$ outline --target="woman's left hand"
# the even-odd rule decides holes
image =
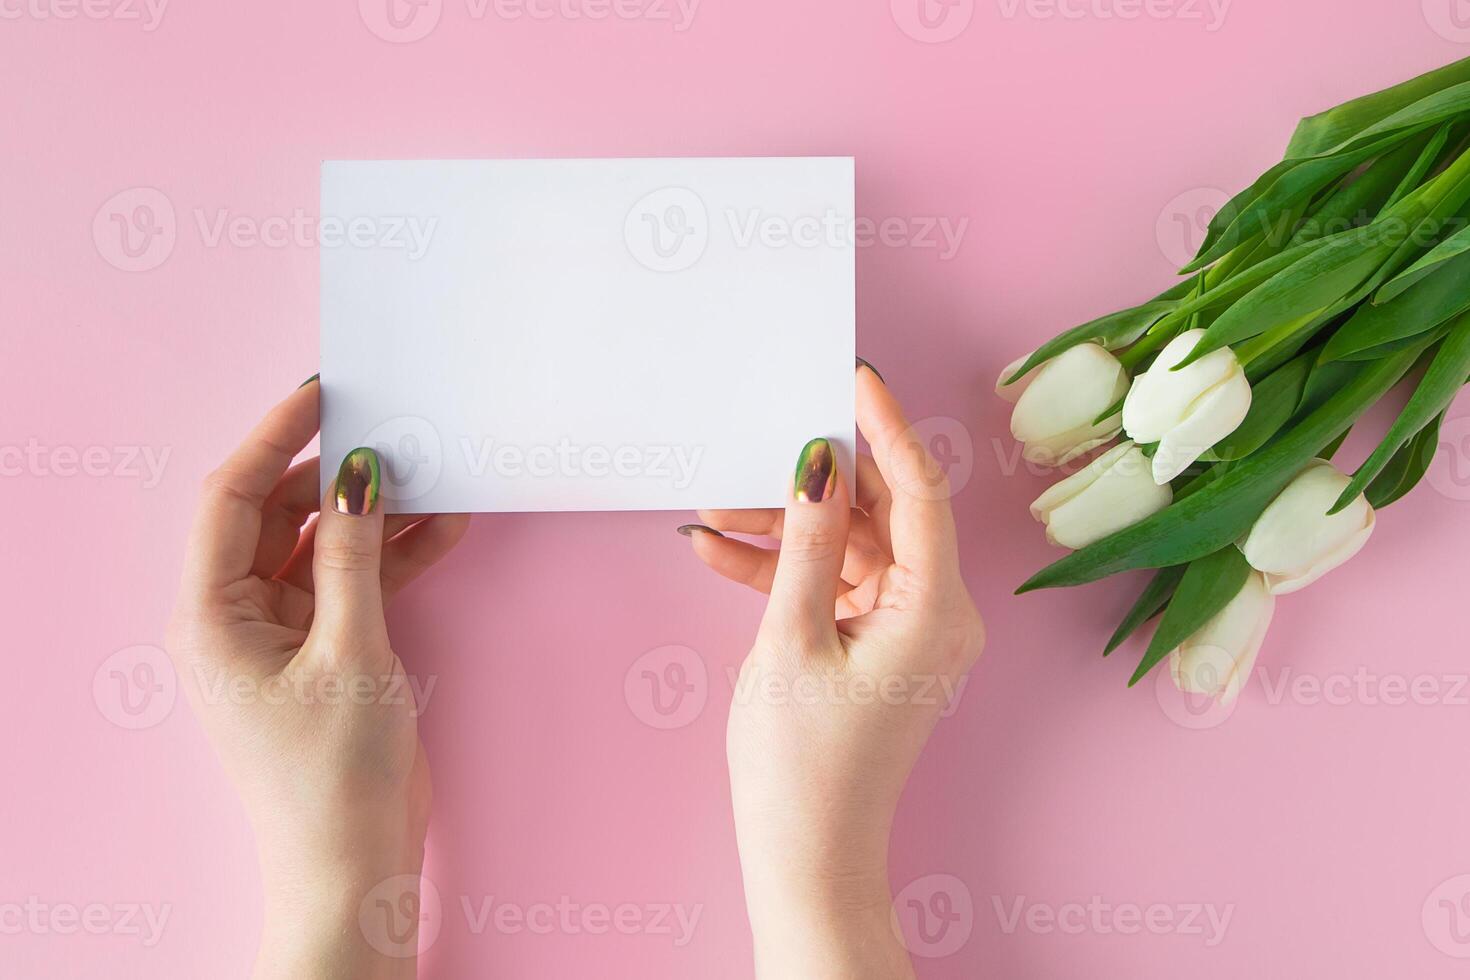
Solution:
[[[291,464],[318,431],[320,386],[313,379],[272,410],[230,458],[205,481],[168,642],[181,681],[244,802],[256,831],[266,895],[265,923],[256,977],[413,977],[417,921],[376,927],[364,900],[386,887],[384,915],[416,902],[431,792],[428,769],[417,731],[417,707],[402,664],[390,646],[384,615],[387,599],[450,551],[468,527],[464,515],[384,517],[379,460],[370,448],[349,453],[324,501],[319,498],[319,459]]]

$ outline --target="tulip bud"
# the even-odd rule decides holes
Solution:
[[[995,386],[995,394],[1009,403],[1015,404],[1038,373],[1034,370],[1013,383],[1007,384],[1008,380],[1019,370],[1032,355],[1034,351],[1016,359],[1005,367],[997,379]]]
[[[1098,424],[1093,421],[1118,402],[1129,389],[1128,375],[1117,359],[1099,344],[1087,343],[1074,346],[1046,362],[1034,372],[1035,377],[1017,400],[1011,423],[1013,436],[1024,444],[1023,457],[1029,462],[1052,466],[1061,465],[1115,437],[1121,429],[1121,417],[1116,413]]]
[[[1175,685],[1184,692],[1217,697],[1221,703],[1228,703],[1234,699],[1247,682],[1274,612],[1275,598],[1267,588],[1263,576],[1253,570],[1238,594],[1219,612],[1170,654],[1170,668]]]
[[[1173,495],[1169,485],[1156,485],[1150,474],[1149,461],[1133,442],[1124,442],[1093,461],[1087,467],[1061,481],[1042,494],[1031,506],[1032,516],[1046,525],[1046,535],[1050,543],[1078,550],[1170,506]]]
[[[1327,514],[1351,480],[1327,461],[1319,459],[1309,464],[1260,515],[1240,547],[1251,566],[1264,574],[1267,587],[1273,595],[1284,595],[1300,590],[1354,556],[1365,545],[1374,528],[1376,519],[1374,510],[1362,494],[1338,514]]]
[[[1153,457],[1153,478],[1161,484],[1171,481],[1219,441],[1236,429],[1247,415],[1251,402],[1251,389],[1243,369],[1232,349],[1222,348],[1177,371],[1171,369],[1190,354],[1206,331],[1195,329],[1183,332],[1164,347],[1148,370],[1136,378],[1123,407],[1123,427],[1130,438],[1142,444],[1159,443]]]

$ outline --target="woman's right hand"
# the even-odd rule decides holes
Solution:
[[[857,507],[852,509],[829,443],[816,439],[801,454],[786,509],[700,512],[713,530],[778,537],[779,553],[690,526],[695,553],[718,573],[771,595],[755,642],[742,668],[728,729],[728,751],[739,848],[760,976],[807,979],[911,976],[910,962],[892,923],[887,866],[889,835],[901,791],[935,724],[984,646],[985,629],[961,577],[947,483],[879,375],[864,364],[857,369],[857,419],[874,455],[857,459]]]

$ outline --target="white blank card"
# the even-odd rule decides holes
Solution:
[[[327,162],[322,165],[321,311],[323,483],[335,477],[335,464],[355,446],[373,446],[383,458],[383,496],[390,513],[569,511],[770,507],[783,505],[801,446],[818,435],[834,441],[850,488],[854,441],[854,170],[851,158]]]

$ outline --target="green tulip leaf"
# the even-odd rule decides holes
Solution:
[[[1378,254],[1388,254],[1376,273],[1316,315],[1307,313],[1294,320],[1278,318],[1277,324],[1243,345],[1240,352],[1247,359],[1257,358],[1267,351],[1298,349],[1321,329],[1355,308],[1419,250],[1427,238],[1433,237],[1470,199],[1470,152],[1462,153],[1447,170],[1387,210],[1373,224],[1357,231],[1356,243]],[[1218,334],[1229,328],[1217,326],[1217,336],[1206,336],[1183,363],[1188,363],[1223,345]],[[1373,359],[1418,341],[1406,339],[1406,344],[1391,344],[1373,348],[1372,355],[1350,355],[1347,359]],[[1296,288],[1299,284],[1288,281],[1284,272],[1280,277],[1284,288]],[[1341,270],[1342,280],[1352,279],[1352,270]],[[1341,237],[1333,241],[1334,248],[1338,241],[1351,244],[1349,238]],[[1257,301],[1263,297],[1253,294],[1247,300]],[[1331,292],[1325,286],[1318,296]],[[1238,315],[1235,306],[1227,314]]]
[[[1301,202],[1312,197],[1378,154],[1391,152],[1421,132],[1470,111],[1470,81],[1442,91],[1381,121],[1331,151],[1305,158],[1283,160],[1223,207],[1213,218],[1198,256],[1181,270],[1185,275],[1213,263],[1252,233],[1270,227],[1274,220]],[[1403,201],[1414,196],[1405,194]]]
[[[1330,512],[1336,513],[1348,506],[1384,470],[1400,448],[1433,419],[1444,412],[1464,384],[1470,368],[1470,314],[1462,314],[1453,324],[1435,354],[1423,378],[1400,415],[1376,450],[1358,470]],[[1393,355],[1382,364],[1406,354]]]
[[[1186,298],[1153,326],[1151,332],[1172,332],[1196,313],[1237,299],[1319,251],[1345,240],[1356,231],[1348,231],[1302,243],[1271,256],[1234,274],[1211,286],[1202,293]]]
[[[1447,262],[1470,251],[1470,226],[1466,226],[1442,241],[1416,262],[1383,285],[1374,298],[1374,303],[1383,304],[1390,302]]]
[[[1449,324],[1443,324],[1438,327],[1408,337],[1391,340],[1379,345],[1350,353],[1343,356],[1341,360],[1347,362],[1376,360],[1393,353],[1412,347],[1421,347],[1429,346],[1443,339],[1449,331]]]
[[[1470,251],[1466,251],[1442,263],[1439,267],[1393,299],[1380,305],[1364,303],[1350,319],[1330,337],[1323,351],[1323,360],[1336,360],[1424,333],[1470,308]]]
[[[1422,182],[1425,173],[1416,174],[1425,156],[1441,151],[1448,126],[1442,126],[1431,138],[1414,140],[1379,157],[1356,179],[1348,178],[1313,209],[1295,232],[1291,244],[1297,244],[1343,231],[1364,223],[1361,219],[1365,215],[1375,216],[1385,208],[1405,196]]]
[[[1470,72],[1457,64],[1383,92],[1370,95],[1301,122],[1288,148],[1287,157],[1224,206],[1211,223],[1198,256],[1182,271],[1190,273],[1219,259],[1258,226],[1263,226],[1304,197],[1310,197],[1373,157],[1388,152],[1426,130],[1460,118],[1470,110]]]
[[[1371,506],[1377,509],[1385,508],[1410,492],[1422,479],[1432,463],[1439,446],[1439,435],[1444,416],[1443,412],[1421,430],[1395,454],[1389,463],[1367,488],[1366,497]]]
[[[1310,160],[1338,154],[1387,138],[1397,136],[1401,138],[1418,131],[1459,117],[1470,111],[1470,75],[1454,83],[1427,94],[1416,100],[1379,119],[1330,148],[1303,158],[1288,155],[1287,160],[1306,159]]]
[[[1208,329],[1192,353],[1178,365],[1179,369],[1214,351],[1265,333],[1279,326],[1289,327],[1292,334],[1311,324],[1320,323],[1324,313],[1347,294],[1370,277],[1392,254],[1393,246],[1382,241],[1366,227],[1316,250],[1254,289],[1225,311]]]
[[[1305,325],[1289,324],[1251,339],[1235,348],[1238,359],[1245,369],[1248,380],[1253,386],[1297,356],[1309,345],[1320,330],[1331,325],[1333,329],[1345,319],[1334,307],[1324,312]]]
[[[1318,452],[1316,456],[1325,460],[1331,460],[1351,433],[1352,427],[1350,426]]]
[[[1161,569],[1153,576],[1145,589],[1111,637],[1104,651],[1105,658],[1113,652],[1146,622],[1161,612],[1174,592],[1187,567],[1182,565]]]
[[[1384,205],[1385,208],[1390,207],[1419,187],[1438,161],[1455,123],[1447,122],[1438,127],[1426,140],[1410,142],[1403,148],[1407,150],[1418,144],[1418,152],[1414,161]]]
[[[1369,282],[1365,292],[1370,293],[1378,289],[1415,258],[1416,253],[1428,250],[1430,242],[1439,240],[1452,223],[1463,219],[1462,210],[1470,198],[1470,150],[1461,153],[1445,170],[1382,212],[1370,228],[1379,229],[1383,241],[1392,243],[1397,240],[1397,247],[1392,256]]]
[[[1189,564],[1178,585],[1139,665],[1129,682],[1130,687],[1146,676],[1151,669],[1219,613],[1241,591],[1252,569],[1241,552],[1233,543]]]
[[[1393,147],[1399,138],[1395,137],[1315,158],[1284,161],[1266,172],[1256,183],[1223,206],[1211,222],[1198,255],[1181,270],[1181,274],[1191,274],[1218,260],[1252,235],[1268,230],[1281,215],[1302,204],[1368,160]]]
[[[1422,100],[1457,84],[1470,81],[1470,57],[1419,76],[1378,92],[1356,98],[1333,108],[1301,120],[1292,137],[1285,154],[1287,158],[1309,157],[1324,152],[1361,133],[1369,127]]]

